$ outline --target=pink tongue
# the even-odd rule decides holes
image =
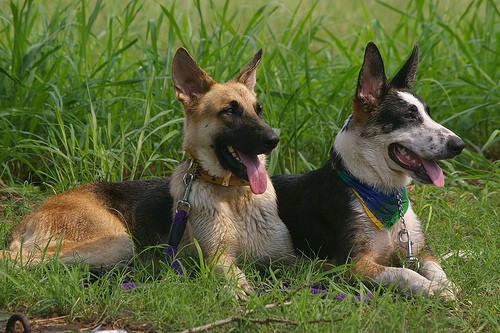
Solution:
[[[430,179],[431,179],[435,186],[439,187],[443,187],[444,185],[444,177],[442,169],[434,162],[421,158],[421,162],[425,169]]]
[[[237,153],[247,170],[247,174],[252,192],[255,194],[261,194],[265,192],[267,188],[267,173],[264,166],[256,155],[246,155],[237,150]]]

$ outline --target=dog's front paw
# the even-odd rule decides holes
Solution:
[[[452,282],[448,280],[441,282],[440,285],[443,289],[442,293],[446,294],[445,295],[445,299],[452,301],[456,301],[459,298],[463,296],[462,289]]]
[[[238,287],[237,294],[237,298],[241,300],[245,299],[251,294],[255,291],[253,289],[251,286],[245,278],[243,279],[240,278],[238,281]]]
[[[462,294],[461,289],[452,282],[448,280],[442,280],[437,282],[435,281],[431,282],[431,287],[429,291],[429,296],[439,297],[442,300],[446,302],[452,301],[456,301]]]
[[[252,292],[253,294],[253,289],[249,284],[248,282],[241,282],[239,280],[237,286],[233,284],[229,284],[224,286],[223,291],[226,292],[231,293],[235,298],[237,300],[243,301],[248,299],[248,297]]]

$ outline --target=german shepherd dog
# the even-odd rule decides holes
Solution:
[[[238,287],[244,292],[250,292],[252,288],[237,265],[239,259],[246,257],[259,261],[268,261],[272,259],[289,259],[293,257],[294,251],[288,231],[278,215],[275,190],[265,169],[265,154],[269,154],[276,146],[279,140],[277,134],[262,120],[263,110],[257,99],[254,90],[256,82],[256,70],[262,56],[262,50],[244,67],[236,78],[223,84],[216,83],[192,58],[185,50],[180,49],[173,59],[172,77],[177,98],[183,105],[185,114],[184,147],[188,160],[177,167],[171,178],[171,192],[174,202],[182,202],[186,194],[185,177],[194,172],[196,177],[191,186],[189,199],[190,207],[187,237],[198,241],[204,255],[217,269],[237,278]]]
[[[336,138],[331,155],[322,168],[302,175],[281,175],[272,178],[278,198],[279,214],[289,229],[295,247],[305,254],[327,259],[333,264],[352,263],[352,272],[367,281],[385,285],[396,285],[398,289],[409,294],[440,295],[447,299],[455,299],[457,289],[447,278],[439,262],[434,256],[425,241],[421,223],[414,212],[406,195],[406,187],[412,178],[421,183],[442,187],[444,183],[443,173],[435,161],[456,157],[464,147],[464,142],[451,131],[432,120],[429,108],[421,98],[410,91],[418,65],[418,45],[414,47],[412,54],[402,68],[390,82],[386,79],[383,61],[375,44],[369,43],[366,48],[362,67],[359,74],[357,88],[353,101],[353,112]]]
[[[8,255],[33,264],[57,255],[65,263],[79,261],[96,267],[110,266],[131,258],[137,245],[142,247],[168,243],[173,203],[185,199],[186,187],[183,180],[187,172],[194,175],[189,198],[188,232],[184,238],[185,244],[196,238],[204,254],[219,268],[238,279],[238,286],[247,293],[252,289],[237,265],[238,260],[246,257],[261,261],[293,257],[294,252],[288,230],[278,216],[275,192],[265,168],[265,156],[275,148],[279,140],[276,134],[262,119],[263,111],[254,91],[257,67],[263,51],[258,52],[234,80],[221,84],[217,83],[198,65],[184,48],[180,48],[173,57],[172,76],[177,99],[183,104],[185,117],[184,149],[188,158],[177,167],[171,178],[118,182],[94,182],[54,196],[22,220],[11,233]]]

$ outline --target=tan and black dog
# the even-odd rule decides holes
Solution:
[[[64,262],[80,261],[93,266],[109,266],[130,258],[137,243],[141,247],[167,243],[172,216],[172,203],[184,199],[186,188],[183,178],[187,172],[194,176],[188,199],[190,207],[185,244],[197,240],[209,262],[238,279],[238,286],[246,293],[252,289],[237,265],[238,260],[245,258],[267,262],[272,259],[292,258],[293,250],[289,234],[278,215],[274,189],[265,169],[265,156],[275,148],[279,140],[276,134],[262,119],[263,110],[255,95],[256,70],[262,56],[262,50],[244,67],[236,78],[223,84],[217,83],[198,65],[184,48],[180,48],[173,57],[172,76],[177,98],[183,105],[185,116],[184,149],[188,158],[177,167],[171,178],[120,182],[94,182],[51,197],[34,212],[24,218],[12,231],[8,250],[9,256],[34,264],[43,259],[56,255]]]
[[[236,78],[223,84],[216,83],[192,58],[184,49],[180,49],[173,59],[172,76],[177,98],[184,106],[185,120],[184,149],[189,159],[176,168],[171,178],[171,192],[174,202],[182,201],[186,194],[185,177],[192,172],[197,176],[190,188],[189,202],[191,207],[188,215],[187,238],[197,239],[205,257],[214,263],[217,268],[237,278],[239,287],[246,292],[252,289],[237,264],[239,259],[248,258],[259,261],[292,258],[294,252],[288,231],[278,215],[275,192],[265,168],[265,154],[269,154],[276,146],[279,140],[276,134],[262,119],[263,110],[255,96],[256,72],[262,54],[262,50],[244,67]]]
[[[326,259],[336,264],[351,262],[353,272],[367,281],[396,286],[401,290],[411,294],[440,295],[448,299],[454,299],[457,288],[449,281],[439,262],[431,252],[425,240],[421,223],[412,208],[407,196],[406,187],[412,178],[424,184],[444,185],[444,176],[436,161],[451,158],[459,154],[464,147],[464,142],[452,132],[432,119],[429,108],[422,99],[411,91],[418,63],[418,46],[415,47],[410,57],[395,77],[389,82],[386,78],[382,58],[375,44],[369,43],[366,48],[362,67],[359,74],[357,88],[353,101],[353,112],[336,138],[331,156],[320,169],[301,175],[285,175],[272,177],[278,199],[280,216],[289,229],[295,246],[304,253]]]

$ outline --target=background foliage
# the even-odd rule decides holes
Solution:
[[[311,1],[238,5],[228,1],[164,2],[81,1],[43,3],[34,1],[2,3],[0,50],[0,131],[0,179],[11,184],[31,182],[68,185],[98,179],[114,180],[131,179],[168,174],[181,157],[182,112],[174,97],[169,75],[172,55],[179,46],[185,46],[216,80],[228,80],[261,46],[266,53],[258,75],[258,94],[266,110],[266,119],[281,132],[281,143],[278,160],[273,160],[270,173],[301,172],[320,165],[327,155],[335,134],[350,111],[350,103],[365,44],[372,39],[379,46],[386,62],[388,77],[396,72],[416,42],[421,46],[421,62],[415,89],[430,104],[434,117],[466,139],[470,153],[477,154],[461,160],[465,164],[487,157],[492,161],[498,159],[499,95],[498,9],[494,1],[462,2],[411,1],[403,8],[396,2],[353,2],[348,5]]]

